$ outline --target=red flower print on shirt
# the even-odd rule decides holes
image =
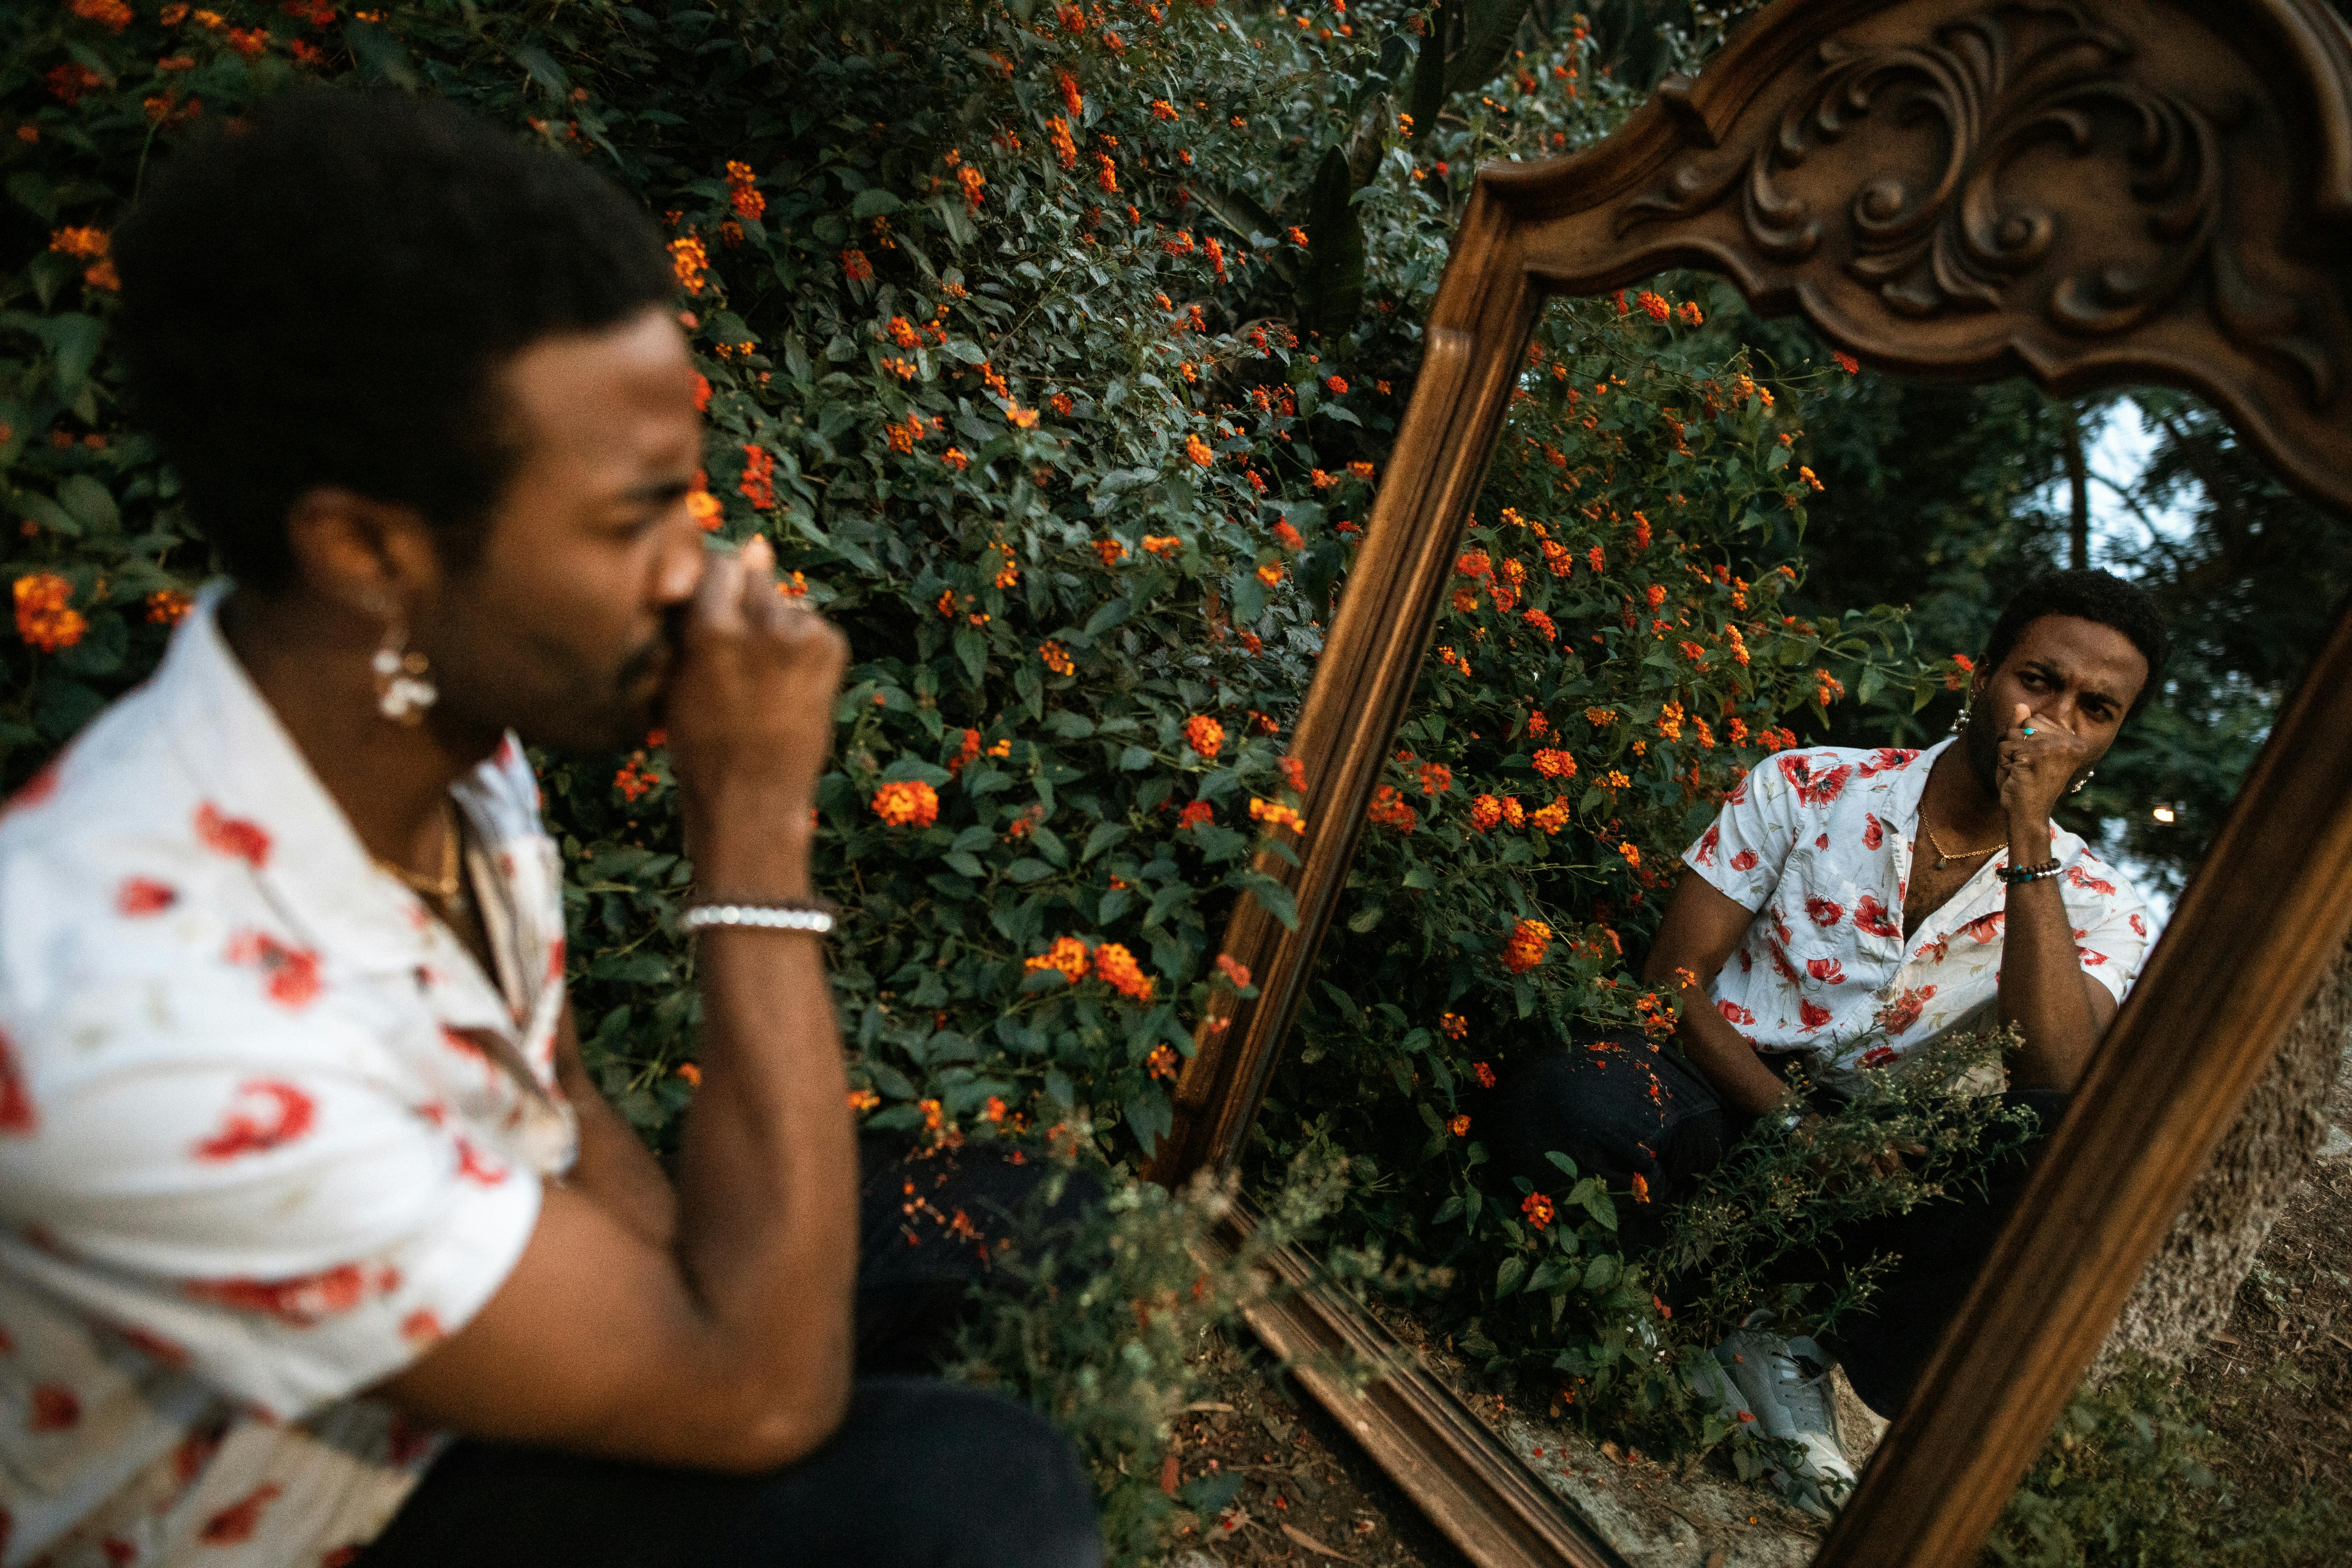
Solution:
[[[1882,847],[1884,841],[1884,826],[1874,814],[1865,814],[1865,826],[1862,840],[1864,847],[1867,849],[1874,851]]]
[[[1807,973],[1815,980],[1832,985],[1843,984],[1846,979],[1840,960],[1833,958],[1816,958],[1806,961]]]
[[[224,816],[209,801],[200,805],[194,821],[198,838],[210,849],[247,861],[256,870],[262,868],[268,856],[272,842],[267,831],[251,820]]]
[[[1832,1016],[1831,1010],[1806,999],[1800,999],[1799,1008],[1802,1031],[1810,1032],[1820,1028],[1829,1023]]]
[[[403,1321],[399,1330],[403,1339],[412,1344],[421,1346],[433,1344],[445,1337],[446,1332],[436,1314],[430,1310],[420,1309],[409,1313]]]
[[[117,1339],[162,1365],[177,1369],[186,1367],[190,1354],[183,1346],[152,1332],[132,1326],[115,1326],[110,1331]]]
[[[1744,946],[1737,952],[1742,973],[1747,973],[1752,972],[1753,961],[1751,953]]]
[[[1918,954],[1935,964],[1946,962],[1948,955],[1948,945],[1952,933],[1942,933],[1932,942],[1923,944],[1918,951]]]
[[[2135,934],[2144,938],[2147,934],[2147,924],[2141,915],[2135,913],[2128,917],[2128,922]]]
[[[200,1161],[218,1162],[250,1153],[266,1152],[293,1142],[308,1132],[315,1121],[316,1100],[290,1084],[261,1079],[246,1083],[236,1091],[241,1099],[256,1103],[230,1108],[218,1132],[194,1145],[193,1153]]]
[[[1780,942],[1785,945],[1792,940],[1792,933],[1778,906],[1774,905],[1769,908],[1769,917],[1775,934]]]
[[[79,1399],[73,1390],[61,1384],[47,1383],[34,1385],[29,1392],[28,1430],[37,1436],[69,1430],[79,1424],[82,1413]]]
[[[1752,1026],[1756,1020],[1751,1011],[1727,999],[1723,999],[1717,1003],[1717,1009],[1727,1021],[1737,1026]]]
[[[0,1134],[27,1136],[37,1130],[38,1115],[23,1079],[12,1040],[5,1030],[0,1030]]]
[[[2065,874],[2066,879],[2077,888],[2085,889],[2103,897],[2113,896],[2118,891],[2116,883],[2087,875],[2081,866],[2069,867]]]
[[[1917,1022],[1927,1004],[1936,994],[1937,986],[1930,985],[1906,989],[1878,1012],[1877,1022],[1890,1036],[1902,1034]]]
[[[199,1538],[202,1543],[210,1546],[225,1546],[241,1544],[250,1541],[258,1527],[262,1511],[268,1504],[282,1495],[282,1489],[274,1483],[264,1483],[242,1500],[216,1512],[203,1526]]]
[[[1971,920],[1961,926],[1955,935],[1965,936],[1980,944],[1990,944],[2000,938],[2005,919],[2005,910],[1995,910]]]
[[[155,915],[170,909],[177,900],[177,891],[168,885],[147,878],[133,877],[125,879],[119,889],[116,900],[117,911],[123,916],[133,918]]]
[[[2104,964],[2108,962],[2107,956],[2088,948],[2077,946],[2078,958],[2083,967],[2094,967]]]
[[[184,1437],[173,1451],[173,1478],[183,1488],[194,1481],[210,1463],[225,1439],[226,1428],[225,1425],[195,1431]]]
[[[194,1300],[235,1310],[263,1314],[294,1328],[309,1328],[328,1317],[351,1310],[363,1302],[373,1288],[379,1292],[390,1288],[380,1279],[372,1282],[359,1264],[345,1264],[317,1274],[276,1280],[243,1279],[185,1281],[183,1293]]]
[[[321,991],[319,955],[311,951],[293,947],[265,932],[248,930],[233,935],[224,956],[229,963],[259,965],[267,974],[267,990],[270,999],[289,1008],[301,1008],[316,999]]]
[[[1751,870],[1759,863],[1758,856],[1751,850],[1743,849],[1731,858],[1729,864],[1732,869],[1743,872]]]
[[[1817,925],[1826,928],[1833,927],[1841,921],[1845,912],[1843,906],[1826,898],[1815,897],[1806,900],[1806,911]]]
[[[1824,832],[1818,835],[1815,841],[1815,848],[1825,850],[1829,847],[1830,841],[1827,834]]]
[[[462,1178],[484,1186],[493,1186],[502,1184],[509,1174],[508,1168],[487,1159],[467,1140],[461,1137],[456,1140],[459,1159],[457,1173]]]
[[[1842,764],[1816,776],[1805,758],[1783,756],[1779,763],[1784,776],[1794,788],[1800,804],[1808,805],[1825,805],[1837,799],[1853,771],[1851,765]]]
[[[41,805],[55,795],[58,784],[61,759],[53,759],[39,769],[25,784],[0,807],[0,816]]]
[[[1874,753],[1873,760],[1860,765],[1859,776],[1868,778],[1881,773],[1899,771],[1906,767],[1920,754],[1917,751],[1894,748],[1879,748]]]
[[[100,1539],[100,1549],[112,1568],[127,1568],[138,1560],[138,1549],[135,1543],[120,1536],[109,1535]]]
[[[1720,824],[1711,824],[1693,850],[1693,859],[1698,866],[1709,866],[1713,864],[1717,848],[1720,838]]]
[[[1768,952],[1777,972],[1792,986],[1801,985],[1801,980],[1782,947],[1777,942],[1768,942]]]
[[[436,1428],[413,1420],[396,1411],[392,1419],[386,1437],[386,1459],[394,1467],[405,1468],[430,1451],[438,1435]]]
[[[1865,1051],[1859,1059],[1859,1065],[1865,1068],[1874,1068],[1888,1065],[1896,1060],[1898,1054],[1891,1047],[1881,1045]]]
[[[1900,938],[1901,932],[1891,918],[1891,911],[1872,894],[1866,893],[1858,900],[1854,913],[1854,922],[1856,929],[1867,934],[1886,938]]]
[[[1742,805],[1746,803],[1748,773],[1743,773],[1736,784],[1724,798],[1724,804],[1727,805]]]

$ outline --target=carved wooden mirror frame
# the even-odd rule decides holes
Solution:
[[[1747,24],[1696,81],[1674,77],[1608,141],[1570,158],[1481,171],[1428,324],[1424,363],[1296,735],[1309,785],[1300,866],[1263,863],[1297,895],[1296,931],[1245,901],[1223,947],[1259,977],[1261,995],[1203,1025],[1152,1173],[1163,1181],[1233,1163],[1263,1099],[1414,680],[1537,315],[1548,295],[1604,293],[1671,268],[1725,274],[1763,314],[1800,314],[1825,339],[1882,370],[1969,382],[2020,374],[2062,396],[2139,382],[2187,388],[2210,400],[2279,475],[2328,510],[2352,514],[2352,37],[2320,0],[1780,0]],[[1904,1414],[1891,1427],[1817,1559],[1835,1567],[1969,1563],[2222,1135],[2352,922],[2352,615],[2345,613],[2285,709],[2158,950],[2106,1035],[2023,1200]],[[1475,1562],[1611,1563],[1617,1557],[1435,1381],[1415,1369],[1357,1396],[1304,1380]],[[1278,1351],[1377,1345],[1378,1329],[1296,1257],[1282,1266],[1307,1288],[1252,1320]]]

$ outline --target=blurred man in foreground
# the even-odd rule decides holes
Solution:
[[[178,157],[116,240],[135,390],[235,584],[202,596],[152,682],[116,703],[10,805],[0,828],[0,1551],[9,1563],[474,1564],[1095,1563],[1090,1490],[1067,1446],[1027,1409],[963,1386],[852,1374],[860,1166],[820,944],[832,917],[810,887],[809,833],[845,642],[777,588],[766,544],[713,553],[689,509],[703,436],[666,255],[644,214],[594,174],[446,109],[310,89]],[[565,993],[561,869],[520,744],[623,749],[666,724],[696,868],[702,1077],[673,1184],[586,1077]]]

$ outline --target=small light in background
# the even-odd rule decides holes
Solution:
[[[2153,815],[2156,821],[2165,824],[2173,824],[2177,819],[2177,815],[2173,806],[2167,805],[2158,805],[2153,808]]]

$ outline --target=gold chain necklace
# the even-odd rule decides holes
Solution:
[[[376,857],[374,863],[414,891],[446,909],[454,907],[462,890],[458,826],[454,808],[445,801],[442,865],[437,878],[423,876],[391,861]]]
[[[1995,852],[2004,847],[2000,842],[1982,849],[1955,853],[1946,851],[1926,822],[1923,815],[1921,821],[1922,828],[1937,855],[1935,869],[1940,870],[1955,860],[1974,859]]]

